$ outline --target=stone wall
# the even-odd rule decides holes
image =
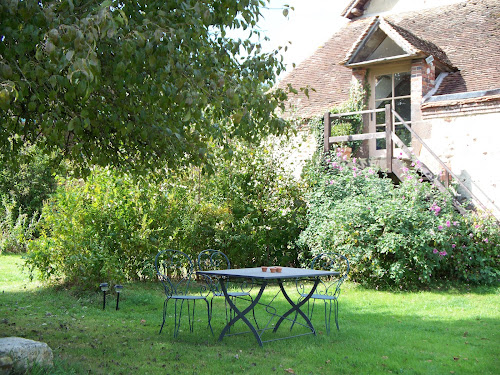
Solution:
[[[453,111],[449,113],[445,110],[453,110],[452,106],[446,108],[442,108],[440,114],[435,111],[424,111],[423,118],[428,125],[429,133],[424,141],[442,161],[448,164],[451,169],[472,192],[494,213],[496,217],[500,219],[500,169],[498,164],[500,160],[500,113],[484,113],[464,110],[459,117]],[[426,150],[422,147],[419,158],[435,173],[439,173],[442,168]],[[466,196],[467,192],[458,190]]]

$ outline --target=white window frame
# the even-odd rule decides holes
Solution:
[[[406,62],[404,63],[387,65],[374,67],[370,69],[368,79],[371,91],[369,99],[369,109],[375,109],[376,102],[375,97],[375,89],[376,77],[381,75],[403,73],[407,73],[411,74],[411,62]],[[385,157],[386,153],[386,149],[376,149],[376,139],[369,140],[369,153],[370,157]],[[369,133],[375,133],[377,128],[376,119],[376,114],[371,114],[369,121]],[[394,99],[409,98],[411,103],[411,90],[410,94],[396,97],[392,96],[391,100],[394,107]],[[399,155],[402,150],[395,145],[394,154],[395,156]],[[393,122],[394,126],[397,124],[401,124],[401,122],[393,117]],[[392,87],[392,94],[394,94],[394,87]],[[392,85],[394,85],[394,81],[392,79]],[[405,156],[404,152],[402,156]]]

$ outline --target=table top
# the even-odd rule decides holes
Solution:
[[[276,272],[274,273],[270,272],[270,268],[269,266],[266,273],[262,271],[261,267],[256,267],[254,268],[230,269],[206,271],[197,271],[197,274],[211,276],[223,276],[233,278],[242,278],[265,279],[282,279],[305,278],[314,278],[322,276],[338,276],[339,272],[317,270],[287,267],[282,267],[282,271],[280,273]]]

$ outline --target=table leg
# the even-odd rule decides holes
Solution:
[[[273,332],[276,332],[280,325],[284,320],[287,316],[294,312],[298,312],[302,316],[313,333],[316,335],[316,333],[311,321],[307,316],[300,308],[303,305],[309,300],[314,293],[320,281],[319,278],[316,278],[313,287],[307,296],[303,300],[296,304],[292,301],[286,292],[282,282],[280,279],[279,284],[280,288],[285,298],[289,303],[293,307],[280,317],[273,330]]]
[[[256,297],[247,308],[242,311],[239,310],[228,295],[227,289],[223,279],[221,277],[220,282],[221,288],[224,294],[226,301],[234,311],[235,315],[224,328],[219,337],[219,341],[222,341],[223,337],[229,330],[231,326],[235,324],[235,322],[241,319],[249,328],[251,330],[260,346],[264,346],[260,337],[260,336],[255,328],[245,316],[248,312],[252,310],[258,303],[263,293],[266,286],[267,286],[267,282],[264,281]]]

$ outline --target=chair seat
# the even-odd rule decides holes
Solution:
[[[205,300],[206,298],[202,296],[188,295],[173,295],[169,297],[171,298],[169,299],[177,299],[194,300]]]
[[[328,300],[336,300],[337,298],[336,296],[317,294],[313,294],[311,297],[311,299]],[[301,297],[303,298],[307,297],[308,294],[304,294],[300,293]]]
[[[250,296],[250,293],[246,292],[228,292],[228,295],[231,297],[235,297]],[[225,295],[221,292],[217,292],[213,294],[215,295],[214,296],[218,297],[222,297]]]

